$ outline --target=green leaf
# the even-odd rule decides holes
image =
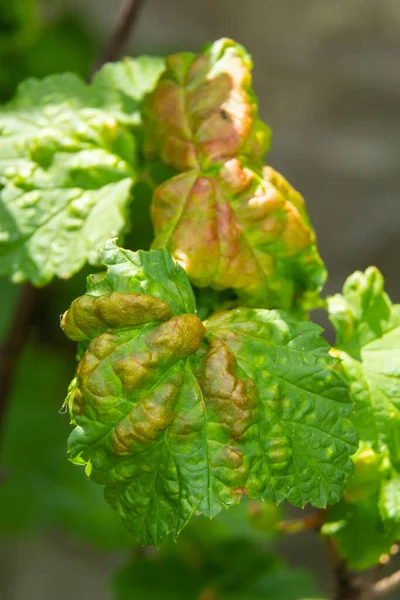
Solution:
[[[106,500],[119,512],[128,528],[142,544],[162,545],[170,534],[175,538],[195,513],[213,517],[221,510],[239,502],[244,493],[252,498],[280,502],[286,498],[300,507],[308,502],[320,507],[339,499],[352,467],[350,455],[355,449],[355,434],[346,418],[351,411],[347,385],[335,369],[337,361],[331,357],[316,325],[296,321],[276,311],[239,309],[225,313],[202,324],[196,315],[193,296],[186,274],[163,250],[133,253],[119,248],[111,241],[102,252],[107,273],[89,277],[87,294],[74,301],[62,320],[62,327],[70,338],[81,342],[81,361],[68,397],[72,420],[76,427],[70,436],[69,451],[73,462],[86,465],[86,472],[92,480],[104,486]]]
[[[185,273],[182,268],[173,261],[169,253],[163,250],[149,252],[143,251],[132,252],[118,247],[115,240],[109,240],[100,251],[102,263],[108,268],[106,274],[97,274],[88,278],[88,294],[98,296],[114,292],[129,293],[140,293],[155,297],[168,303],[174,315],[195,312],[195,301],[192,289]]]
[[[234,538],[211,546],[189,538],[180,544],[177,550],[155,555],[137,557],[119,571],[114,578],[113,585],[116,600],[133,600],[145,598],[149,600],[239,600],[297,600],[303,596],[312,597],[316,592],[310,575],[305,571],[289,568],[274,555],[246,539]]]
[[[163,67],[161,59],[145,58],[136,60],[130,59],[114,65],[106,65],[97,75],[92,85],[88,85],[75,75],[69,74],[51,76],[41,81],[30,79],[21,84],[13,101],[0,110],[0,231],[0,272],[9,275],[16,282],[29,280],[36,285],[45,285],[55,276],[67,279],[87,262],[96,263],[98,259],[98,246],[111,236],[125,231],[128,223],[128,205],[132,197],[131,190],[136,174],[136,142],[129,125],[138,123],[140,104],[147,92],[151,89]]]
[[[318,305],[319,293],[326,279],[326,270],[317,250],[315,237],[306,212],[302,196],[292,188],[284,178],[267,166],[260,174],[233,158],[211,174],[189,171],[169,179],[154,192],[152,204],[152,217],[155,233],[154,248],[166,248],[185,269],[193,284],[199,287],[210,286],[218,290],[231,288],[240,296],[243,303],[251,306],[290,309],[296,306],[306,309]]]
[[[331,509],[328,522],[324,529],[326,534],[332,531],[341,553],[356,568],[367,568],[377,563],[381,554],[389,552],[391,546],[400,534],[399,470],[400,464],[400,306],[392,304],[384,289],[384,279],[376,268],[372,267],[363,272],[355,272],[345,283],[342,295],[336,295],[328,299],[328,310],[337,334],[337,354],[342,359],[340,370],[349,383],[355,409],[351,417],[360,437],[360,448],[353,458],[355,465],[355,475],[349,484],[342,501]],[[369,544],[362,544],[358,542],[368,536]],[[365,533],[365,526],[371,530]]]
[[[280,502],[287,498],[293,505],[304,506],[307,502],[323,508],[326,504],[337,502],[341,496],[345,482],[352,472],[350,455],[355,451],[356,441],[354,430],[347,419],[352,409],[347,385],[335,369],[337,362],[328,355],[329,347],[320,335],[320,328],[311,322],[297,322],[279,311],[247,309],[236,309],[217,316],[206,322],[208,332],[223,342],[234,356],[241,371],[254,382],[258,391],[260,406],[259,423],[261,452],[254,457],[253,476],[247,484],[250,496]]]
[[[327,519],[321,531],[322,535],[327,535],[331,536],[342,558],[346,559],[350,567],[359,570],[367,569],[378,563],[381,555],[390,553],[391,546],[397,541],[400,534],[400,529],[398,521],[398,498],[390,495],[394,502],[388,501],[386,486],[398,481],[398,476],[394,473],[393,480],[385,464],[387,459],[384,455],[380,456],[362,443],[359,450],[354,457],[355,469],[354,475],[347,485],[344,495],[340,502],[329,508]],[[385,508],[394,507],[396,512],[397,521],[387,517]]]
[[[160,57],[142,56],[134,59],[127,57],[118,62],[105,64],[95,75],[93,79],[93,88],[102,97],[102,101],[107,110],[117,116],[118,120],[134,125],[141,124],[141,112],[143,101],[147,94],[152,91],[165,68],[165,60]]]
[[[6,273],[16,281],[30,280],[37,285],[45,285],[56,275],[65,279],[81,268],[88,259],[91,263],[97,260],[97,246],[110,236],[123,230],[126,225],[127,209],[134,173],[135,144],[133,136],[104,111],[93,107],[97,100],[90,88],[74,75],[51,76],[43,81],[28,80],[21,85],[14,100],[0,111],[0,181],[3,186],[0,196],[0,273]]]
[[[337,295],[328,299],[328,308],[331,320],[337,332],[337,347],[342,358],[342,372],[351,385],[351,391],[357,406],[352,418],[363,440],[377,453],[388,452],[389,459],[397,469],[400,465],[400,305],[393,305],[384,290],[384,279],[376,268],[371,267],[364,273],[356,272],[346,281],[342,295]]]

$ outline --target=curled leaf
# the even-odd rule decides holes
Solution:
[[[217,289],[232,288],[248,303],[258,306],[291,308],[296,302],[306,307],[316,304],[319,292],[326,278],[326,271],[316,248],[315,237],[306,212],[302,196],[279,174],[270,167],[265,167],[260,174],[247,167],[237,159],[230,159],[217,172],[210,174],[189,171],[173,177],[157,188],[153,196],[152,217],[156,236],[152,247],[168,249],[186,271],[193,284],[200,287],[213,287]]]
[[[89,279],[87,294],[75,300],[62,321],[66,335],[83,342],[81,360],[67,399],[75,429],[70,436],[69,449],[72,462],[86,465],[88,477],[105,487],[105,498],[120,514],[128,528],[141,543],[161,545],[171,533],[175,538],[195,512],[211,517],[240,500],[243,495],[278,503],[286,498],[302,507],[307,501],[321,507],[339,498],[351,469],[350,454],[355,448],[354,433],[346,418],[351,410],[345,382],[335,370],[336,362],[329,354],[316,326],[309,323],[297,323],[276,311],[240,309],[223,313],[203,323],[199,320],[187,276],[164,250],[133,253],[119,248],[110,241],[101,252],[108,272]]]
[[[166,68],[148,102],[144,112],[144,121],[146,136],[144,149],[148,158],[159,158],[169,166],[179,171],[194,169],[206,169],[236,156],[251,156],[253,162],[260,161],[269,147],[270,130],[257,117],[257,104],[251,84],[251,58],[243,47],[228,39],[222,39],[205,47],[199,54],[182,53],[167,57]]]
[[[100,335],[110,328],[120,328],[139,325],[153,321],[163,321],[172,316],[172,311],[168,304],[151,296],[139,293],[127,294],[116,292],[98,297],[87,294],[75,300],[62,319],[61,325],[64,331],[69,338],[76,341],[81,341]]]

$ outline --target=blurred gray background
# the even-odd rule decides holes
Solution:
[[[231,37],[247,47],[254,59],[254,83],[260,102],[261,115],[273,129],[274,137],[268,161],[285,175],[304,195],[319,240],[320,250],[330,273],[327,292],[338,291],[347,275],[372,263],[382,270],[393,299],[400,302],[400,280],[398,276],[400,203],[400,0],[146,0],[128,52],[135,54],[198,49],[203,43],[222,37]],[[47,538],[3,546],[0,553],[1,580],[6,581],[5,600],[70,600],[107,599],[107,576],[120,561],[119,555],[106,555],[87,550],[55,534]],[[120,3],[116,0],[68,0],[74,10],[80,12],[91,27],[98,30],[105,44]],[[327,586],[328,581],[320,545],[311,535],[291,537],[284,550],[293,565],[307,566],[311,559],[321,584]],[[47,568],[38,567],[37,560],[46,562]]]

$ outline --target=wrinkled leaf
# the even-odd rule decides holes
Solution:
[[[340,368],[342,375],[348,380],[355,408],[351,418],[360,436],[360,448],[353,458],[355,465],[355,476],[349,483],[342,501],[330,510],[328,522],[324,529],[325,533],[334,532],[334,537],[343,556],[356,568],[367,568],[378,562],[380,554],[389,552],[391,546],[400,534],[399,468],[400,464],[400,305],[393,305],[384,290],[384,280],[377,268],[371,267],[364,272],[355,272],[345,283],[342,295],[338,294],[328,299],[328,309],[337,334],[337,353],[342,360]],[[363,543],[367,536],[369,544]],[[370,530],[367,535],[366,526]]]
[[[99,296],[116,292],[130,294],[139,293],[149,295],[168,303],[174,315],[195,312],[195,300],[193,292],[185,272],[172,259],[168,252],[164,251],[150,252],[141,251],[133,252],[118,247],[113,240],[107,242],[101,250],[101,258],[103,263],[107,268],[107,275],[97,274],[88,278],[88,293],[94,296]]]
[[[246,304],[257,306],[291,308],[299,304],[306,309],[318,303],[318,295],[326,277],[326,271],[316,248],[315,237],[305,210],[303,197],[288,184],[284,178],[271,168],[264,168],[261,176],[244,166],[235,158],[223,165],[217,173],[208,175],[190,171],[174,177],[158,187],[153,196],[152,215],[155,232],[154,248],[167,248],[186,271],[193,284],[200,287],[210,286],[217,289],[233,288]]]
[[[86,465],[86,472],[92,480],[104,486],[106,499],[121,515],[126,525],[141,543],[161,545],[170,533],[176,537],[195,512],[212,518],[224,508],[237,503],[244,494],[254,498],[280,502],[287,498],[294,504],[302,506],[308,502],[321,507],[339,499],[352,467],[350,455],[355,449],[355,434],[346,418],[351,410],[346,383],[335,370],[336,360],[330,357],[318,327],[310,323],[297,322],[276,311],[239,309],[222,314],[203,324],[195,314],[194,300],[186,274],[164,250],[134,253],[119,248],[111,241],[102,252],[107,273],[89,278],[87,294],[74,301],[62,320],[64,331],[70,337],[81,342],[83,354],[75,381],[71,384],[68,400],[75,429],[68,444],[72,461]]]
[[[316,248],[315,237],[305,210],[303,198],[272,168],[262,168],[263,156],[269,148],[269,130],[257,117],[257,101],[252,88],[250,57],[244,49],[231,40],[222,39],[204,48],[198,55],[183,53],[166,58],[166,69],[145,105],[143,116],[145,129],[144,152],[148,159],[160,158],[166,165],[184,173],[176,175],[157,188],[153,195],[152,216],[155,233],[154,248],[166,248],[185,269],[194,285],[201,288],[210,287],[219,290],[230,288],[240,296],[243,303],[250,306],[307,310],[318,305],[318,295],[326,279],[326,271]]]
[[[20,86],[16,99],[0,111],[0,180],[3,186],[0,195],[0,272],[8,274],[16,281],[30,280],[37,285],[45,285],[56,275],[65,279],[81,268],[88,259],[91,263],[97,259],[97,246],[126,227],[126,210],[134,173],[135,144],[133,136],[105,112],[93,107],[94,101],[92,91],[78,77],[71,75],[51,76],[43,81],[28,80]]]
[[[251,58],[243,47],[228,39],[222,39],[205,47],[199,54],[183,53],[170,56],[166,59],[166,68],[144,109],[145,140],[144,149],[147,159],[159,158],[169,166],[179,171],[194,169],[205,169],[235,157],[250,156],[254,164],[259,164],[269,147],[270,130],[258,118],[257,101],[253,91],[251,73],[252,65]]]
[[[259,423],[261,452],[253,456],[252,475],[247,483],[247,488],[251,497],[280,502],[287,498],[293,505],[304,506],[308,501],[315,506],[323,507],[339,500],[346,480],[352,472],[349,455],[354,452],[356,441],[354,431],[346,417],[350,415],[352,406],[349,400],[347,386],[335,369],[336,362],[328,356],[328,346],[320,335],[320,328],[311,322],[297,322],[279,311],[247,309],[236,309],[217,316],[206,322],[208,334],[222,341],[235,358],[240,369],[256,385],[260,404]]]
[[[128,205],[132,197],[131,190],[136,174],[136,141],[128,125],[139,122],[140,102],[154,84],[162,67],[162,61],[146,57],[139,60],[129,59],[115,65],[106,65],[97,75],[93,84],[88,85],[75,75],[69,74],[51,76],[41,81],[30,79],[21,84],[14,100],[0,110],[0,239],[0,272],[9,275],[16,282],[29,280],[36,285],[45,285],[55,276],[67,279],[87,262],[96,263],[98,259],[98,246],[110,237],[125,231],[129,220]]]

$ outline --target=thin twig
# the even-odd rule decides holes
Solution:
[[[400,569],[392,574],[382,579],[375,584],[373,588],[373,598],[376,599],[382,598],[387,595],[400,588]]]
[[[91,73],[89,80],[105,63],[114,61],[121,55],[127,44],[141,8],[144,4],[144,0],[122,0],[121,6],[117,17],[117,21],[112,35],[103,55],[96,64]]]
[[[18,361],[23,349],[29,333],[32,315],[38,300],[38,290],[34,288],[29,284],[25,284],[22,288],[16,309],[6,337],[0,348],[0,428],[4,425],[6,410],[7,412],[7,400],[15,371]]]
[[[333,571],[335,586],[333,600],[365,600],[363,580],[358,576],[351,572],[347,566],[346,561],[342,560],[332,538],[329,536],[324,537],[327,551]]]
[[[277,528],[281,533],[288,534],[294,534],[301,533],[307,531],[319,531],[324,523],[325,519],[325,511],[319,511],[313,515],[303,517],[298,519],[288,520],[283,520],[277,523]]]

